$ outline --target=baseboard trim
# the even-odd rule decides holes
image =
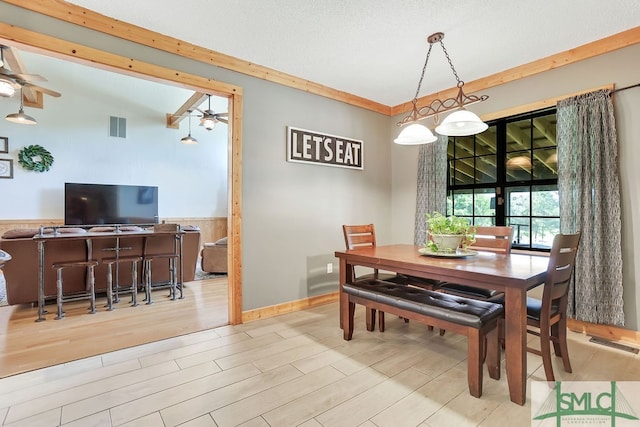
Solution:
[[[611,341],[628,343],[636,346],[640,346],[640,332],[615,326],[590,323],[573,319],[567,319],[567,326],[569,330],[604,339]]]
[[[338,300],[339,296],[339,291],[327,294],[321,295],[253,310],[246,311],[242,313],[242,322],[245,323],[257,320],[264,319],[309,308],[334,302]],[[622,342],[631,344],[640,347],[640,332],[610,325],[595,324],[568,318],[567,323],[567,327],[572,331],[616,342]]]
[[[262,319],[264,319],[309,308],[334,302],[338,300],[339,296],[339,292],[332,292],[334,293],[325,294],[280,304],[242,312],[242,323],[245,323]]]

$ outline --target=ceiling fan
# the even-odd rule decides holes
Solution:
[[[196,107],[195,109],[201,113],[200,120],[200,126],[204,126],[208,130],[213,130],[217,122],[228,124],[228,113],[215,113],[211,108],[211,95],[207,94],[208,100],[208,109],[204,110],[204,111]]]
[[[21,69],[19,62],[16,57],[16,52],[11,52],[12,61],[8,58],[5,62],[5,57],[4,53],[5,49],[10,50],[10,47],[0,45],[0,96],[7,97],[11,97],[17,89],[28,88],[55,97],[61,97],[60,93],[32,83],[32,81],[47,81],[47,79],[37,74],[30,74],[15,72],[5,66],[9,62],[13,61],[12,68]]]

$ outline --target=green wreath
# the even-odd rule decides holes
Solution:
[[[18,161],[25,169],[40,172],[44,172],[49,170],[54,161],[52,154],[41,146],[37,145],[31,145],[21,149],[18,155]]]

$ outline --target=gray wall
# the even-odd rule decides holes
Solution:
[[[398,239],[391,239],[391,169],[389,117],[324,98],[144,47],[26,11],[0,2],[0,14],[4,21],[25,28],[158,65],[238,85],[243,88],[243,169],[242,208],[243,243],[243,310],[258,308],[337,290],[337,264],[332,252],[345,246],[340,229],[343,223],[375,223],[379,242],[390,243]],[[364,171],[286,162],[286,126],[293,126],[356,139],[364,141]],[[335,273],[327,274],[326,263],[333,263]]]
[[[596,87],[613,83],[619,88],[640,83],[640,78],[637,71],[640,67],[640,45],[635,45],[603,55],[482,92],[491,97],[485,102],[469,108],[479,114],[486,114]],[[640,296],[635,272],[640,271],[640,210],[640,195],[637,184],[640,180],[640,146],[639,142],[640,128],[640,88],[632,88],[613,95],[619,146],[619,160],[621,180],[624,300],[625,322],[627,328],[637,330],[640,313]],[[397,146],[392,149],[392,169],[393,173],[392,196],[392,237],[399,240],[407,240],[413,236],[414,222],[418,148]],[[390,131],[394,138],[400,131],[391,123]],[[607,212],[603,211],[602,215],[606,218]]]
[[[38,15],[0,2],[0,14],[5,22],[144,61],[238,85],[244,89],[243,166],[243,309],[247,310],[295,300],[337,289],[337,274],[326,274],[326,263],[332,263],[337,271],[333,250],[344,247],[340,227],[344,223],[375,222],[379,243],[409,243],[413,241],[417,148],[394,146],[391,141],[399,131],[395,125],[398,118],[390,118],[341,103],[151,49]],[[479,114],[488,113],[614,82],[619,87],[638,83],[637,71],[640,67],[640,46],[637,45],[485,91],[492,98],[471,108]],[[637,249],[640,233],[640,203],[636,184],[640,177],[640,148],[636,141],[640,131],[640,122],[632,119],[640,116],[640,88],[617,93],[614,98],[619,139],[623,226],[624,288],[626,326],[637,331],[640,305],[640,296],[636,289],[636,270],[640,270],[640,253]],[[285,162],[286,126],[294,126],[364,140],[365,170],[359,171]]]

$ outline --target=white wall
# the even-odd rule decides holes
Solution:
[[[10,154],[0,154],[0,158],[14,159],[14,179],[0,179],[0,192],[3,202],[0,208],[0,219],[60,219],[64,217],[64,182],[114,184],[159,186],[159,217],[227,217],[227,126],[220,124],[210,132],[199,126],[199,118],[192,117],[192,133],[201,143],[197,145],[183,145],[178,141],[189,132],[187,121],[183,119],[179,130],[167,129],[165,114],[174,112],[194,93],[185,89],[123,75],[27,52],[20,52],[26,68],[31,73],[43,75],[49,81],[38,84],[61,93],[58,99],[45,94],[44,109],[25,107],[25,111],[39,122],[34,126],[16,124],[0,118],[0,136],[9,138]],[[54,164],[48,172],[40,173],[26,170],[18,164],[18,151],[31,143],[41,145],[54,155]],[[109,137],[109,115],[127,118],[127,139]],[[11,98],[0,98],[0,113],[2,117],[19,110],[19,96],[18,92]],[[227,99],[217,97],[212,100],[213,111],[224,112],[227,107]]]
[[[637,71],[640,67],[640,45],[634,45],[617,51],[481,92],[491,97],[485,102],[469,108],[479,114],[486,114],[612,83],[619,88],[640,83],[640,77]],[[625,323],[627,328],[638,330],[638,320],[640,316],[640,296],[635,272],[640,272],[640,201],[637,184],[640,180],[640,147],[638,143],[640,130],[640,88],[634,88],[614,94],[613,98],[618,136],[622,213],[623,265]],[[417,147],[393,147],[392,221],[394,237],[405,239],[413,235],[417,168]],[[391,133],[395,137],[400,130],[390,124]],[[607,211],[601,213],[606,218]]]

